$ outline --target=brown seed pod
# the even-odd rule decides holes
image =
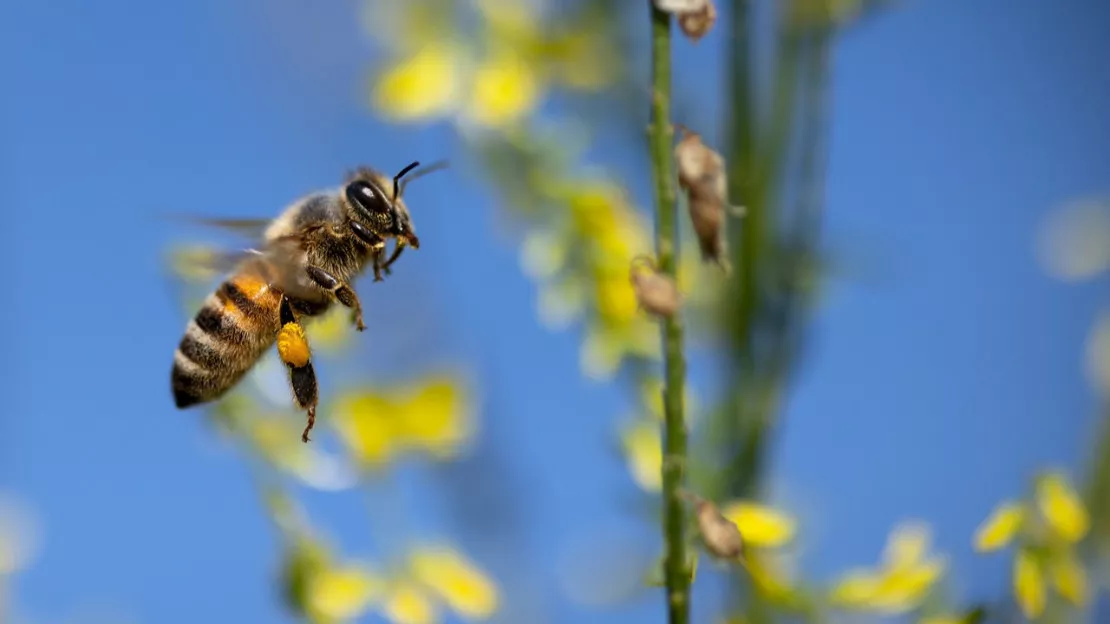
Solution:
[[[706,550],[715,557],[720,559],[737,560],[742,558],[744,549],[744,542],[738,527],[731,521],[723,516],[715,504],[698,496],[687,493],[683,496],[694,504],[697,524]]]
[[[717,263],[726,273],[731,270],[727,257],[726,228],[726,213],[739,214],[739,209],[730,206],[727,199],[727,174],[723,157],[705,145],[700,135],[681,125],[676,125],[682,135],[674,149],[679,185],[687,194],[689,214],[696,234],[703,259]]]
[[[696,42],[706,35],[716,22],[717,15],[715,6],[711,0],[704,0],[699,10],[685,12],[678,14],[677,18],[679,26],[685,35],[691,40]]]
[[[675,15],[681,29],[686,36],[693,41],[699,41],[714,25],[717,17],[716,8],[712,0],[655,0],[655,4],[658,9]]]
[[[670,277],[658,272],[652,259],[646,256],[636,256],[632,261],[630,268],[630,281],[634,290],[640,308],[655,316],[668,318],[674,315],[681,307],[682,299],[675,283]]]

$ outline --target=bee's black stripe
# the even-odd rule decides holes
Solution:
[[[184,408],[204,402],[209,398],[205,396],[203,380],[200,376],[188,372],[175,362],[172,370],[171,383],[175,404],[179,408]]]
[[[178,348],[185,357],[194,362],[205,369],[213,369],[221,366],[223,362],[223,356],[219,350],[187,333],[185,334],[180,343]]]
[[[249,338],[246,330],[238,325],[233,317],[214,305],[209,304],[202,307],[194,318],[195,323],[204,333],[221,342],[236,343],[246,342]]]
[[[221,302],[225,303],[229,300],[245,315],[257,318],[265,312],[257,303],[243,292],[231,279],[223,283],[216,292],[216,296]]]

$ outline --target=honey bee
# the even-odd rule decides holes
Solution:
[[[405,185],[417,177],[446,165],[442,161],[401,180],[420,163],[414,161],[391,178],[369,167],[360,167],[348,174],[341,188],[309,194],[292,203],[274,220],[228,220],[198,219],[207,224],[249,232],[256,238],[258,248],[227,253],[216,264],[228,270],[224,281],[210,294],[188,324],[174,354],[171,383],[175,404],[179,410],[214,401],[234,387],[274,343],[287,370],[295,404],[308,415],[301,441],[306,442],[315,422],[318,385],[302,321],[325,314],[336,301],[351,310],[353,324],[360,331],[365,330],[361,302],[351,283],[372,265],[375,282],[381,281],[407,246],[418,250],[420,244],[405,202],[401,199]],[[392,255],[385,257],[386,241],[395,240]]]

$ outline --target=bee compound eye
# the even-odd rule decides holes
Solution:
[[[364,181],[357,181],[347,186],[346,194],[349,201],[356,207],[368,213],[379,213],[387,211],[389,207],[380,191],[371,183]]]

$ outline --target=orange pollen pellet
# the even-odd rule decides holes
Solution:
[[[303,327],[295,323],[287,323],[280,329],[277,339],[277,346],[279,355],[284,362],[298,368],[305,366],[309,362],[310,352]]]

